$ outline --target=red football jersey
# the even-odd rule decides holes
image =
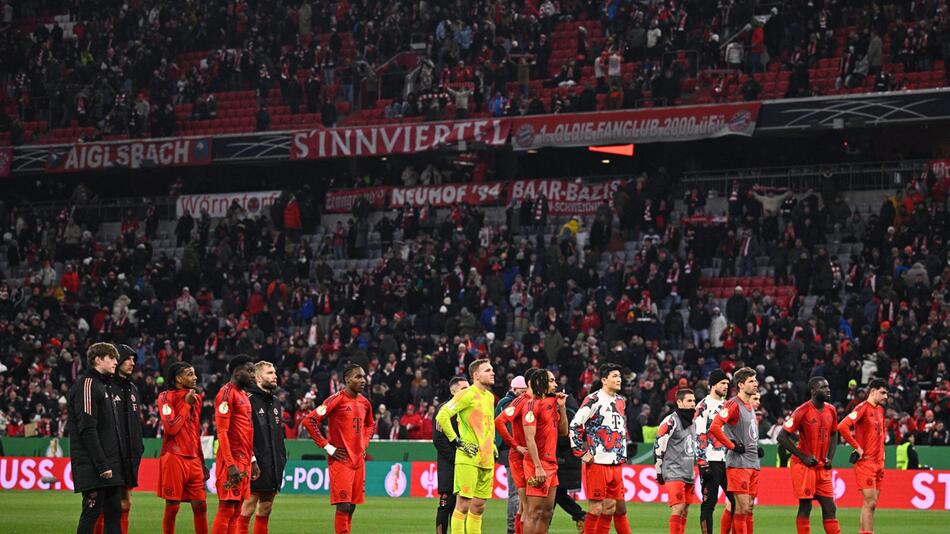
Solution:
[[[200,437],[200,416],[203,397],[196,394],[195,402],[190,405],[184,400],[189,390],[181,389],[172,389],[163,392],[159,395],[157,404],[160,414],[160,420],[163,432],[161,454],[170,453],[185,457],[202,457]]]
[[[347,454],[346,463],[355,469],[364,462],[364,456],[375,427],[371,403],[362,395],[351,397],[343,390],[329,397],[304,419],[304,425],[316,444],[322,448],[329,443],[335,447],[344,448]],[[328,436],[324,437],[321,431],[321,421],[328,419]],[[328,463],[339,462],[334,457],[328,457]]]
[[[861,447],[864,451],[861,461],[883,466],[884,462],[885,422],[885,410],[883,406],[875,407],[865,400],[857,406],[849,415],[844,418],[837,427],[843,438],[854,448]],[[852,427],[856,429],[853,435],[851,431]]]
[[[784,424],[785,430],[789,433],[798,433],[799,437],[798,447],[804,454],[813,456],[819,460],[819,466],[823,466],[828,452],[828,447],[831,437],[837,430],[837,411],[829,403],[825,403],[822,409],[818,410],[810,400],[799,406]],[[798,456],[792,456],[791,463],[802,463]]]
[[[250,464],[253,457],[253,426],[251,418],[251,407],[248,395],[234,384],[229,382],[217,394],[215,404],[215,422],[219,444],[216,456],[216,461],[224,466],[237,465],[241,466]]]
[[[539,459],[546,469],[557,469],[556,447],[558,436],[560,415],[556,397],[546,397],[541,399],[533,399],[523,410],[522,422],[525,427],[532,426],[536,428],[535,440],[538,450]],[[526,459],[531,460],[530,455],[525,455]]]
[[[498,416],[495,423],[496,431],[509,446],[514,454],[520,454],[515,449],[516,446],[526,446],[526,442],[524,433],[523,426],[519,423],[526,407],[530,404],[531,398],[524,394],[522,394],[512,400],[509,404]],[[508,431],[507,424],[511,424],[512,432]]]

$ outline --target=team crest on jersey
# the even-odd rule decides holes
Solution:
[[[858,417],[858,415],[856,411],[854,411],[850,413],[848,417],[853,420],[856,420]]]
[[[162,414],[165,416],[169,416],[172,414],[172,410],[169,404],[164,404],[162,408]]]
[[[515,412],[515,408],[510,406],[505,409],[505,414],[509,417],[513,416]]]
[[[327,414],[327,409],[325,405],[320,405],[317,409],[316,411],[319,416],[323,416]]]
[[[794,423],[792,419],[789,419],[785,422],[784,426],[789,429],[793,427]]]
[[[218,412],[221,414],[227,414],[229,411],[229,407],[227,401],[225,401],[220,404],[218,408]]]
[[[259,411],[259,415],[263,417],[265,414],[265,412],[263,408],[262,407]]]
[[[718,414],[720,417],[724,418],[728,417],[729,413],[727,408],[726,410],[725,408],[721,410],[720,410]]]
[[[528,412],[525,416],[525,422],[529,423],[533,423],[535,421],[535,417],[533,413],[534,412]]]

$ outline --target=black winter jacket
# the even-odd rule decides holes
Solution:
[[[70,389],[68,395],[67,413],[68,417],[67,430],[71,440],[70,454],[75,493],[106,487],[125,485],[118,411],[117,405],[120,399],[111,379],[91,369],[87,369],[80,376]],[[100,473],[112,470],[112,477],[108,479],[101,478]]]
[[[272,393],[265,391],[254,385],[246,389],[249,396],[252,409],[252,419],[254,431],[253,442],[253,449],[261,475],[258,479],[251,481],[251,490],[255,492],[279,492],[284,478],[284,470],[287,460],[284,430],[281,417],[282,413],[279,400]]]
[[[130,380],[117,376],[114,380],[114,386],[120,398],[116,408],[119,418],[120,436],[122,440],[122,453],[125,472],[126,486],[131,487],[138,487],[138,471],[144,449],[142,433],[141,399],[136,385]]]

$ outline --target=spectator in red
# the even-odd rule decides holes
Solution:
[[[766,66],[768,59],[765,47],[765,35],[762,23],[757,20],[753,20],[753,29],[751,37],[750,58],[750,72],[765,72]]]
[[[287,231],[289,236],[296,237],[302,229],[301,214],[299,204],[295,196],[291,196],[291,197],[284,209],[283,218],[284,229]]]
[[[67,264],[61,280],[61,286],[64,291],[68,293],[78,293],[79,289],[79,283],[80,283],[78,274],[72,264]]]
[[[400,418],[399,423],[401,427],[405,432],[405,439],[423,439],[422,434],[423,418],[415,411],[415,405],[410,403],[406,406],[406,410],[402,417]]]

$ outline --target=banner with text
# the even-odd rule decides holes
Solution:
[[[560,147],[636,143],[687,141],[734,135],[752,136],[761,104],[757,102],[687,107],[657,108],[590,113],[526,116],[512,119],[512,144],[515,150],[526,150],[544,147]]]
[[[510,125],[509,119],[474,119],[469,120],[429,123],[421,123],[318,129],[291,134],[291,159],[297,160],[339,157],[382,156],[397,154],[411,154],[457,146],[462,150],[469,144],[488,146],[503,146],[507,141]]]
[[[463,183],[405,188],[393,188],[391,197],[390,206],[395,208],[404,206],[421,207],[427,204],[432,207],[446,207],[458,204],[483,205],[493,205],[502,202],[503,183],[498,182],[477,184],[469,183]]]
[[[550,215],[586,215],[593,214],[599,206],[610,202],[615,191],[624,185],[626,181],[621,179],[616,179],[597,183],[585,183],[580,181],[562,180],[521,180],[510,183],[508,190],[508,203],[519,202],[523,199],[535,199],[543,195],[547,198]]]
[[[950,510],[950,471],[911,471],[886,469],[884,481],[885,487],[878,503],[878,508],[932,510]],[[657,483],[655,468],[651,465],[623,465],[622,476],[626,502],[666,503],[670,500],[665,488]],[[791,471],[781,468],[763,468],[760,472],[756,505],[770,505],[793,506],[798,504],[792,491]],[[834,469],[832,475],[836,502],[839,507],[860,508],[864,500],[855,480],[853,469]],[[409,495],[416,497],[438,498],[436,462],[413,462]],[[493,498],[506,499],[508,495],[508,483],[506,466],[496,464],[493,481]],[[577,500],[587,500],[583,488],[574,495]],[[700,484],[696,484],[695,489],[698,500],[702,500]],[[720,491],[719,503],[725,503],[725,495]]]
[[[215,218],[225,217],[232,203],[236,203],[245,210],[248,216],[256,216],[275,202],[280,195],[282,191],[260,191],[256,192],[244,192],[221,194],[184,195],[178,198],[176,204],[177,218],[187,213],[196,218],[201,216],[202,211],[207,211],[210,217]]]
[[[46,166],[46,172],[69,172],[111,169],[131,169],[202,165],[211,163],[211,138],[179,138],[178,139],[133,141],[113,143],[86,143],[53,148],[49,150]]]
[[[385,208],[389,195],[389,187],[371,187],[366,188],[339,190],[331,191],[327,193],[325,201],[325,212],[332,213],[349,213],[358,198],[366,198],[373,210],[379,210]]]

